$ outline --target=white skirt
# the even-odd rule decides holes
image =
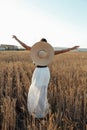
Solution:
[[[43,67],[45,68],[37,68],[35,69],[32,77],[32,81],[29,89],[28,98],[27,105],[28,103],[28,110],[30,114],[31,115],[32,115],[37,118],[41,118],[45,117],[48,112],[49,108],[49,104],[47,98],[47,90],[50,78],[50,74],[49,69],[48,67]]]

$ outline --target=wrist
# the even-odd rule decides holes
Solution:
[[[17,40],[17,37],[15,37],[15,40]]]
[[[72,51],[74,48],[71,48]]]

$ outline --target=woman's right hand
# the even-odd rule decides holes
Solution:
[[[14,35],[12,35],[12,38],[16,39],[18,38]]]

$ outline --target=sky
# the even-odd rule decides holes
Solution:
[[[49,44],[50,43],[52,46],[57,47],[71,47],[77,45],[78,45],[82,48],[87,48],[87,0],[0,0],[0,44],[8,44],[20,46],[20,44],[12,38],[12,35],[16,35],[19,39],[28,45],[31,46],[42,38],[46,38]]]

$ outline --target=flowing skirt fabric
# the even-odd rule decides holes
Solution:
[[[43,67],[45,68],[37,68],[35,69],[32,77],[32,81],[29,89],[28,96],[28,100],[27,102],[28,106],[28,110],[30,114],[31,115],[32,115],[37,118],[41,118],[45,117],[48,112],[49,108],[49,104],[47,98],[47,90],[50,78],[50,74],[49,69],[48,67]]]

